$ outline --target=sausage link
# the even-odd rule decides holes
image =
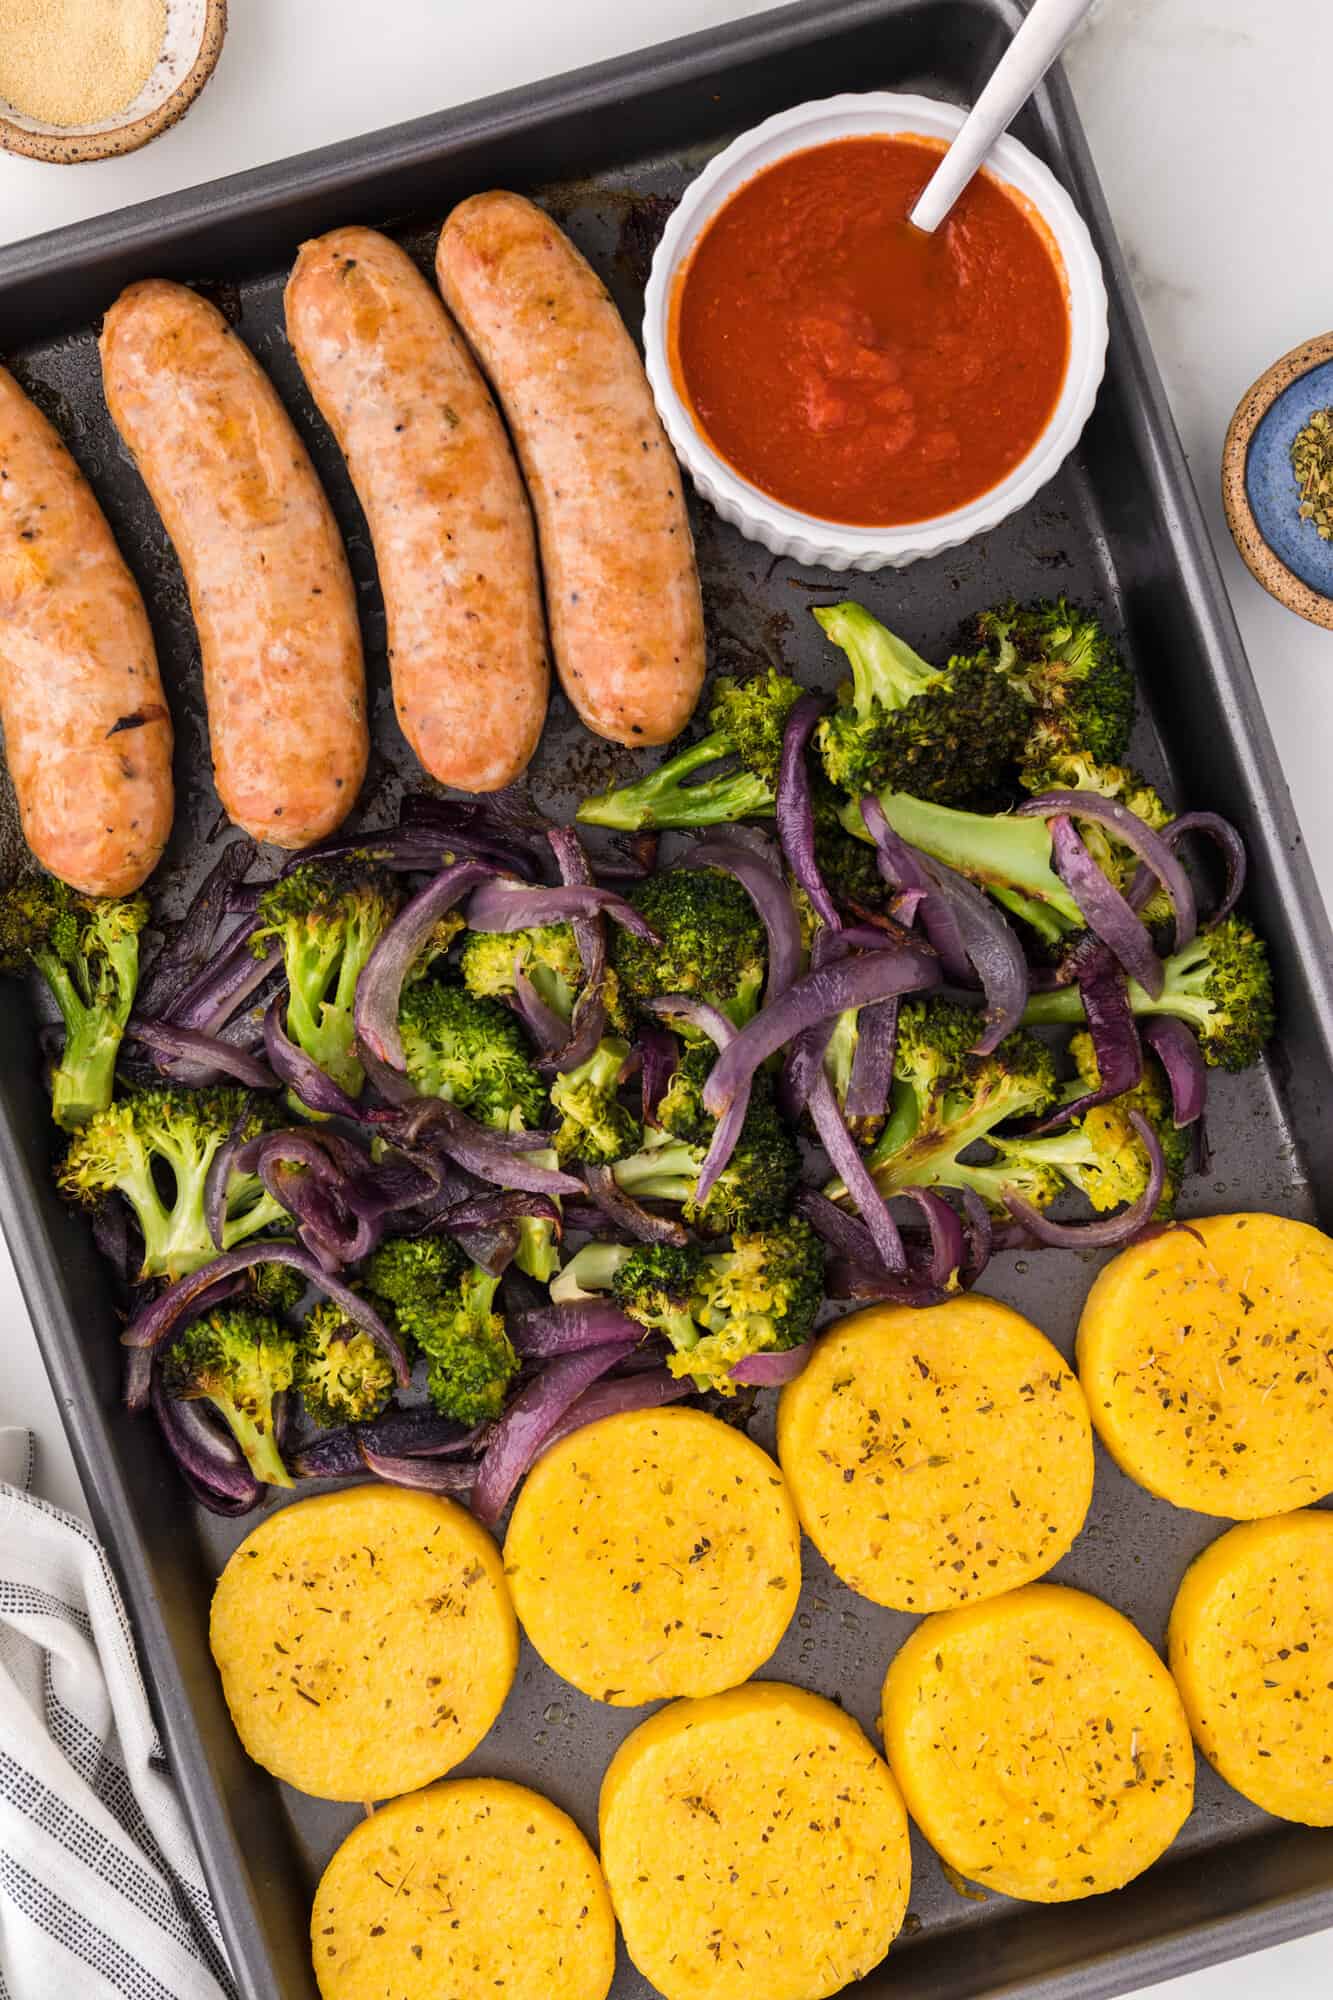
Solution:
[[[199,638],[216,786],[229,817],[255,838],[298,849],[334,829],[351,809],[365,771],[368,752],[363,661],[353,586],[336,523],[308,456],[267,375],[214,306],[182,285],[151,279],[128,287],[106,315],[100,344],[107,407],[157,506],[182,566]]]
[[[398,720],[418,759],[436,780],[476,793],[497,790],[519,777],[537,745],[545,714],[549,679],[534,532],[526,495],[498,412],[470,354],[431,286],[397,244],[367,228],[343,228],[303,245],[285,292],[287,331],[313,396],[343,452],[373,538],[386,612],[389,662]]]
[[[0,368],[0,719],[24,834],[35,857],[51,872],[84,893],[121,896],[138,888],[155,867],[170,832],[173,810],[171,725],[143,601],[92,491],[56,432],[8,373]]]
[[[590,729],[617,742],[638,745],[667,742],[687,723],[700,693],[705,661],[699,585],[678,467],[661,426],[639,356],[608,292],[566,236],[535,206],[514,194],[494,190],[465,200],[447,217],[436,252],[439,286],[497,394],[520,456],[537,520],[553,654],[565,691]]]

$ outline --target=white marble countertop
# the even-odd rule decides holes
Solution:
[[[1303,624],[1269,599],[1246,573],[1225,532],[1218,495],[1219,455],[1228,417],[1244,389],[1278,354],[1329,327],[1333,313],[1327,209],[1317,174],[1302,171],[1302,146],[1319,147],[1310,89],[1333,71],[1333,8],[1324,0],[1104,0],[1069,54],[1068,69],[1168,389],[1319,879],[1333,883],[1333,706],[1333,634]],[[438,0],[230,0],[231,26],[217,73],[186,120],[131,158],[61,169],[0,156],[0,243],[763,9],[761,0],[488,0],[480,33],[476,9]],[[81,1508],[79,1486],[8,1258],[0,1244],[0,1320],[5,1348],[0,1423],[27,1423],[40,1435],[38,1489],[54,1501]],[[1333,1991],[1333,1932],[1151,1989],[1165,2000],[1237,2000],[1261,1989],[1273,2000],[1301,2000]]]

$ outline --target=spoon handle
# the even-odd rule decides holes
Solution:
[[[1089,10],[1093,0],[1036,0],[911,212],[909,221],[928,234],[937,229],[981,164],[997,137],[1007,128]]]

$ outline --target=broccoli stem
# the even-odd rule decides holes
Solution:
[[[283,1461],[271,1426],[262,1426],[227,1398],[211,1396],[204,1398],[217,1408],[226,1421],[257,1479],[263,1483],[290,1488],[294,1485],[294,1480]]]
[[[54,1121],[64,1130],[75,1130],[96,1113],[107,1108],[112,1099],[116,1061],[133,992],[132,980],[122,1007],[114,1011],[88,1006],[64,962],[53,952],[41,950],[33,954],[33,962],[51,990],[61,1016],[65,1032],[64,1048],[52,1076],[52,1104]]]
[[[682,1141],[668,1144],[648,1145],[636,1154],[613,1164],[611,1173],[622,1190],[636,1199],[658,1199],[682,1204],[692,1198],[701,1162],[701,1153]]]
[[[305,950],[289,966],[287,1032],[325,1072],[351,1096],[359,1095],[364,1083],[364,1073],[354,1050],[354,1025],[353,1006],[356,982],[365,959],[335,927],[322,932],[319,947]],[[333,998],[326,997],[333,980]]]
[[[888,822],[903,840],[979,883],[1054,942],[1086,926],[1078,905],[1051,865],[1051,839],[1046,823],[1038,817],[974,814],[920,800],[903,793],[885,792],[878,797]],[[863,840],[869,840],[858,801],[852,800],[839,814],[845,830]]]
[[[716,730],[637,781],[584,800],[575,814],[580,822],[626,831],[644,828],[692,827],[728,823],[741,818],[771,814],[775,806],[772,789],[756,774],[742,769],[688,786],[683,781],[697,770],[735,753],[729,733]]]
[[[869,718],[877,705],[888,712],[898,711],[943,674],[880,623],[863,605],[849,601],[835,605],[815,608],[813,614],[831,641],[847,655],[852,672],[852,704],[859,716]]]
[[[1161,996],[1154,1000],[1134,979],[1125,982],[1131,1009],[1136,1016],[1171,1015],[1201,1032],[1210,1026],[1216,1006],[1205,989],[1209,971],[1208,947],[1202,935],[1196,944],[1164,961],[1165,983]],[[1076,985],[1030,995],[1022,1017],[1025,1025],[1084,1025],[1086,1020],[1081,994]]]

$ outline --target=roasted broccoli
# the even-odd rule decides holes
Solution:
[[[558,1294],[569,1298],[609,1290],[623,1310],[649,1332],[664,1336],[675,1350],[668,1363],[675,1374],[693,1376],[700,1386],[732,1393],[731,1370],[740,1361],[760,1352],[790,1348],[809,1338],[823,1297],[823,1249],[817,1234],[800,1218],[787,1218],[766,1229],[735,1234],[730,1250],[712,1254],[695,1247],[590,1244],[580,1251],[560,1276]]]
[[[246,1271],[247,1288],[257,1302],[267,1311],[280,1318],[285,1317],[294,1311],[306,1289],[306,1279],[291,1266],[284,1263],[271,1262],[252,1266]]]
[[[425,978],[407,987],[402,994],[398,1022],[408,1075],[419,1094],[447,1099],[492,1129],[506,1129],[516,1111],[523,1127],[537,1126],[544,1115],[546,1092],[530,1056],[527,1041],[514,1014],[497,999],[484,997],[436,978]]]
[[[428,1358],[428,1390],[437,1411],[470,1425],[499,1417],[518,1364],[501,1315],[493,1308],[499,1280],[468,1261],[453,1242],[443,1237],[394,1238],[375,1249],[364,1268],[365,1283],[401,1335],[410,1337]]]
[[[965,801],[997,784],[1012,768],[1030,722],[1026,701],[986,654],[953,657],[942,669],[932,666],[857,603],[814,608],[814,617],[851,662],[851,679],[839,685],[837,707],[820,723],[817,736],[825,770],[832,783],[854,796],[884,789],[949,803]]]
[[[618,1185],[636,1200],[659,1200],[682,1205],[684,1221],[712,1236],[757,1229],[773,1224],[789,1211],[799,1175],[799,1149],[777,1112],[767,1076],[756,1077],[744,1126],[733,1154],[701,1207],[694,1200],[694,1189],[712,1136],[713,1121],[702,1107],[697,1094],[711,1066],[712,1047],[687,1046],[670,1088],[658,1108],[659,1129],[650,1131],[641,1150],[614,1163],[613,1172]],[[695,1047],[707,1060],[698,1062]]]
[[[878,796],[888,822],[904,840],[982,885],[996,900],[1028,924],[1046,943],[1058,945],[1085,926],[1076,900],[1054,870],[1050,832],[1041,818],[970,813],[922,800],[906,794],[885,791]],[[846,805],[841,818],[847,831],[866,839],[859,799]]]
[[[1089,791],[1120,802],[1153,829],[1160,832],[1175,817],[1156,791],[1134,768],[1121,764],[1101,765],[1084,753],[1055,756],[1043,775],[1041,789],[1067,789]],[[1080,821],[1079,833],[1100,869],[1123,894],[1131,887],[1140,866],[1137,856],[1098,821]],[[1140,914],[1151,927],[1171,921],[1171,902],[1158,884]]]
[[[306,1316],[296,1348],[294,1378],[311,1420],[321,1429],[371,1420],[386,1407],[395,1381],[392,1365],[374,1341],[331,1300],[322,1300]]]
[[[72,1139],[57,1175],[62,1193],[92,1208],[117,1190],[131,1203],[142,1233],[145,1250],[139,1276],[174,1278],[195,1269],[218,1254],[205,1221],[204,1196],[207,1173],[216,1153],[234,1130],[248,1138],[281,1122],[270,1099],[250,1099],[243,1089],[224,1086],[195,1090],[163,1086],[129,1093],[89,1120]],[[231,1249],[275,1225],[290,1230],[290,1216],[253,1174],[233,1175],[228,1188],[222,1248]]]
[[[282,1459],[277,1436],[277,1400],[292,1386],[296,1344],[293,1334],[260,1308],[228,1302],[207,1312],[189,1324],[169,1348],[164,1365],[164,1384],[169,1394],[177,1399],[210,1401],[226,1421],[258,1481],[289,1488],[294,1482]]]
[[[64,1047],[51,1079],[53,1118],[63,1129],[73,1130],[112,1102],[116,1061],[138,982],[140,935],[150,915],[143,895],[104,900],[80,895],[52,876],[32,876],[14,884],[0,896],[0,970],[16,975],[35,968],[49,987],[64,1023]]]
[[[972,1054],[977,1032],[976,1011],[944,999],[905,1002],[900,1009],[890,1117],[866,1160],[884,1196],[913,1186],[972,1188],[996,1214],[1005,1214],[1004,1191],[1011,1188],[1039,1208],[1048,1205],[1061,1190],[1061,1177],[1054,1167],[997,1155],[980,1164],[965,1157],[980,1141],[997,1147],[996,1128],[1049,1111],[1059,1094],[1052,1054],[1037,1038],[1021,1031],[1008,1036],[992,1056]],[[846,1192],[837,1184],[829,1191],[836,1196]]]
[[[517,970],[525,972],[542,1001],[565,1021],[569,1021],[584,972],[572,928],[567,922],[506,933],[469,931],[461,948],[460,969],[467,990],[475,995],[506,1000],[514,995]]]
[[[1081,753],[1100,763],[1115,763],[1124,756],[1133,720],[1135,699],[1132,673],[1096,617],[1060,599],[1019,607],[1011,602],[979,614],[963,641],[990,660],[1028,707],[1018,758],[1022,781],[1029,790],[1043,790],[1058,759]]]
[[[1171,1015],[1187,1023],[1196,1032],[1206,1064],[1237,1073],[1255,1064],[1274,1027],[1274,998],[1267,948],[1244,918],[1232,915],[1210,930],[1199,932],[1189,946],[1164,960],[1164,992],[1154,1000],[1132,979],[1128,984],[1130,1003],[1135,1015]],[[1079,989],[1072,987],[1031,995],[1023,1018],[1027,1025],[1083,1023],[1084,1015]]]
[[[579,821],[620,829],[698,827],[773,814],[783,736],[789,713],[803,689],[777,671],[770,669],[746,680],[719,679],[714,686],[707,737],[681,751],[645,778],[585,800],[576,813]],[[697,771],[732,758],[739,767],[689,783]]]
[[[625,1004],[631,1008],[651,998],[683,993],[707,1000],[741,1027],[756,1013],[768,965],[765,929],[747,893],[733,877],[711,869],[676,868],[648,877],[629,891],[629,899],[662,941],[657,946],[621,926],[615,927],[612,944],[613,963]]]
[[[1154,1212],[1157,1219],[1170,1219],[1193,1152],[1193,1134],[1174,1125],[1170,1089],[1160,1063],[1146,1052],[1142,1079],[1133,1089],[1076,1117],[1066,1129],[1038,1138],[993,1139],[1002,1163],[1030,1170],[1050,1167],[1101,1213],[1137,1201],[1147,1188],[1150,1168],[1148,1154],[1127,1113],[1136,1109],[1152,1128],[1163,1152],[1165,1175],[1163,1193]],[[1079,1033],[1069,1045],[1079,1073],[1069,1095],[1081,1095],[1101,1081],[1090,1035]]]
[[[622,1159],[637,1148],[642,1134],[635,1118],[619,1101],[620,1076],[630,1053],[629,1044],[617,1037],[604,1037],[584,1062],[558,1076],[551,1087],[550,1103],[562,1120],[555,1133],[555,1151],[561,1165],[581,1161],[602,1166]]]
[[[259,924],[252,936],[251,949],[260,957],[275,938],[281,945],[288,985],[285,1027],[290,1038],[349,1095],[358,1095],[365,1078],[355,1050],[354,1001],[357,981],[374,948],[397,912],[397,893],[391,880],[354,858],[343,864],[310,861],[265,888],[258,905]]]

